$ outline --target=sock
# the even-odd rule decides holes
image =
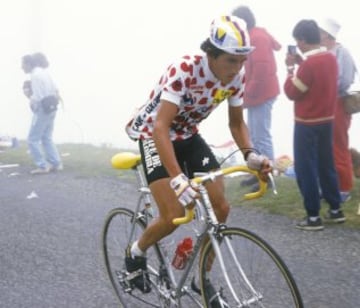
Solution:
[[[319,217],[320,216],[314,216],[316,217],[310,216],[309,219],[311,222],[315,222]]]
[[[332,214],[336,214],[340,211],[338,209],[336,210],[330,210]]]
[[[137,256],[144,256],[145,253],[140,249],[138,245],[138,241],[135,241],[132,246],[131,249],[131,257],[133,258]]]

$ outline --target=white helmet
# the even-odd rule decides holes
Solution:
[[[222,16],[218,18],[213,20],[211,24],[210,31],[210,35],[209,39],[214,46],[228,53],[236,55],[244,55],[248,54],[253,51],[254,47],[250,45],[250,40],[245,21],[235,16]]]

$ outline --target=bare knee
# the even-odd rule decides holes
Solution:
[[[217,218],[219,222],[225,222],[228,216],[230,209],[230,207],[227,201],[226,200],[222,200],[224,201],[214,204],[214,210]]]
[[[185,214],[185,212],[183,208],[181,207],[180,209],[176,210],[170,211],[164,215],[162,215],[161,219],[162,219],[165,226],[172,232],[177,228],[177,225],[174,225],[173,220],[176,218],[183,217]]]

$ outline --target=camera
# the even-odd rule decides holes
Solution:
[[[294,45],[288,45],[288,53],[292,55],[298,54],[297,53],[297,47]]]

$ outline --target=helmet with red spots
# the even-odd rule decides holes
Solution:
[[[221,17],[214,19],[211,24],[210,31],[210,42],[216,47],[230,54],[239,55],[245,55],[250,53],[254,48],[254,47],[250,45],[250,40],[245,21],[235,16],[221,16]]]

